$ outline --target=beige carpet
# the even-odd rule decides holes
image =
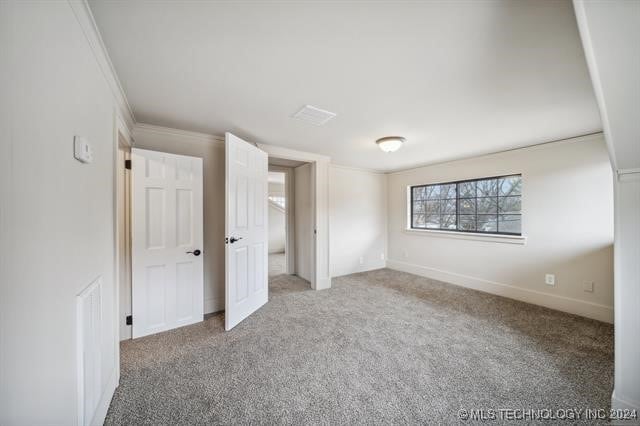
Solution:
[[[202,323],[121,344],[121,380],[108,413],[106,424],[186,425],[191,424],[337,424],[458,423],[458,410],[515,408],[548,409],[609,408],[613,378],[613,327],[607,324],[398,272],[385,269],[333,279],[333,289],[315,292],[303,280],[285,274],[271,279],[269,303],[228,333],[223,330],[223,314],[215,314]]]

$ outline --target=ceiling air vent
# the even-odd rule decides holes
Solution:
[[[293,117],[310,123],[319,126],[326,124],[330,120],[336,116],[336,114],[331,112],[320,109],[310,105],[306,105],[293,116]]]

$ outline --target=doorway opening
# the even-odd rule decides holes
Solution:
[[[286,173],[278,171],[269,171],[268,176],[268,216],[269,226],[268,230],[269,234],[268,243],[269,269],[268,274],[270,278],[287,273],[286,256],[286,242],[287,196],[285,189]]]
[[[225,137],[225,213],[224,218],[225,230],[225,328],[230,329],[236,324],[226,322],[236,312],[235,323],[241,321],[268,301],[268,291],[319,290],[330,287],[328,256],[328,158],[273,146],[250,144],[228,133]],[[208,311],[204,299],[202,266],[189,267],[196,261],[202,262],[205,256],[202,231],[204,223],[200,182],[195,191],[191,186],[203,179],[202,158],[141,149],[132,149],[131,144],[117,141],[115,149],[117,224],[116,246],[118,290],[115,296],[119,303],[117,316],[120,339],[125,340],[191,323]],[[145,266],[144,261],[170,247],[176,249],[173,256]],[[151,284],[164,291],[143,291],[149,305],[136,308],[134,301],[145,301],[145,297],[135,297],[136,289],[149,288]],[[275,216],[277,208],[280,216],[273,232],[269,232],[269,215]],[[177,298],[165,299],[163,294],[177,294],[173,287],[181,290]],[[255,304],[246,303],[252,292],[256,294]],[[136,328],[147,326],[147,331],[136,333]],[[171,315],[162,313],[169,305]],[[272,285],[272,277],[279,282]],[[135,273],[145,269],[145,274]]]
[[[274,285],[279,277],[296,275],[308,288],[312,287],[314,268],[314,255],[315,249],[313,205],[313,168],[312,163],[270,156],[269,161],[269,192],[268,196],[269,228],[269,275],[270,285]]]

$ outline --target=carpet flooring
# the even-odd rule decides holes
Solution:
[[[270,280],[270,302],[229,332],[223,330],[223,314],[211,315],[203,323],[121,343],[121,379],[107,415],[106,425],[271,424],[323,424],[458,423],[459,409],[560,409],[609,408],[613,379],[613,329],[611,325],[387,269],[334,278],[332,289],[314,292],[305,281],[283,274]]]

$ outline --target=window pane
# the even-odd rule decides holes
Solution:
[[[463,182],[458,184],[458,187],[459,197],[462,198],[476,197],[476,184],[475,180],[470,182]]]
[[[477,230],[483,232],[497,232],[497,215],[477,215]]]
[[[455,199],[456,197],[456,184],[448,184],[446,185],[441,185],[440,198],[445,199]]]
[[[476,230],[476,216],[474,215],[462,215],[458,216],[458,229],[461,230],[467,231]]]
[[[499,205],[500,213],[520,213],[521,209],[521,196],[511,196],[509,197],[499,197]]]
[[[458,213],[461,214],[475,214],[476,210],[475,199],[461,199],[459,200],[458,209]]]
[[[411,226],[416,228],[469,231],[473,232],[521,234],[521,209],[522,177],[517,175],[503,177],[411,187],[412,206]]]
[[[449,214],[447,215],[442,215],[440,218],[440,228],[443,229],[455,230],[456,228],[456,215],[454,214]]]
[[[521,180],[521,176],[508,176],[510,177],[500,178],[498,183],[499,195],[503,196],[516,195],[521,195],[521,187],[522,183]]]
[[[477,191],[478,197],[493,196],[497,195],[497,179],[491,179],[489,180],[482,180],[477,182]]]
[[[514,233],[521,234],[521,215],[499,215],[498,231],[504,233]]]
[[[432,185],[426,187],[426,198],[429,199],[439,199],[440,197],[440,185]]]
[[[427,214],[429,215],[426,215],[426,226],[427,228],[438,229],[440,228],[440,215],[436,214],[432,215]]]
[[[454,199],[450,199],[446,200],[441,200],[440,203],[440,213],[443,214],[454,214],[455,216],[456,210],[456,200]]]
[[[478,214],[484,214],[497,213],[497,202],[498,202],[496,197],[486,197],[482,198],[477,198],[477,210]]]
[[[439,214],[440,212],[440,201],[438,200],[429,200],[425,202],[426,204],[426,213],[431,214]]]

